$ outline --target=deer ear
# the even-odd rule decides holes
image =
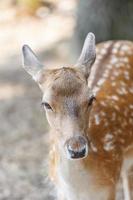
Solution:
[[[95,35],[92,33],[88,33],[88,35],[86,37],[81,53],[77,63],[76,66],[80,67],[85,73],[86,77],[88,77],[90,73],[91,67],[94,62],[96,57],[95,42]]]
[[[23,66],[26,71],[35,79],[35,78],[37,74],[43,67],[43,66],[39,61],[37,57],[28,45],[24,45],[22,48],[23,60]]]

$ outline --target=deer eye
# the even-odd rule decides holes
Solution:
[[[91,106],[94,100],[96,100],[95,96],[93,94],[89,99],[88,105]]]
[[[52,110],[51,106],[46,102],[42,102],[41,105],[45,107],[47,109]]]

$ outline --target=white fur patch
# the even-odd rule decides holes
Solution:
[[[97,114],[93,117],[95,117],[95,121],[96,125],[99,125],[100,123],[100,119],[98,114]]]
[[[59,194],[64,194],[65,199],[68,200],[93,200],[91,199],[100,200],[107,200],[109,196],[109,188],[105,186],[100,188],[95,187],[95,182],[93,182],[93,178],[96,179],[93,176],[93,174],[84,168],[84,164],[83,166],[80,161],[75,161],[69,160],[62,158],[62,160],[58,168],[58,173],[59,181],[57,187],[57,189]]]

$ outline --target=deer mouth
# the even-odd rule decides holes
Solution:
[[[88,143],[86,138],[82,136],[75,136],[77,137],[73,137],[68,140],[65,145],[66,148],[67,158],[73,160],[79,159],[83,159],[83,158],[87,157],[88,153]]]

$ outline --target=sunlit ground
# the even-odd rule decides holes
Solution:
[[[21,67],[21,46],[26,43],[30,45],[44,64],[49,67],[57,67],[68,64],[70,61],[69,51],[70,47],[70,39],[73,33],[74,21],[74,12],[75,2],[72,0],[70,1],[62,1],[51,11],[47,9],[38,11],[38,17],[29,16],[18,10],[13,7],[4,7],[3,4],[0,14],[0,45],[1,49],[0,58],[0,133],[0,199],[17,200],[36,200],[53,199],[51,189],[48,184],[47,177],[47,163],[46,161],[48,149],[48,133],[47,135],[48,128],[44,112],[41,107],[41,93],[37,85],[33,82],[31,78]]]

